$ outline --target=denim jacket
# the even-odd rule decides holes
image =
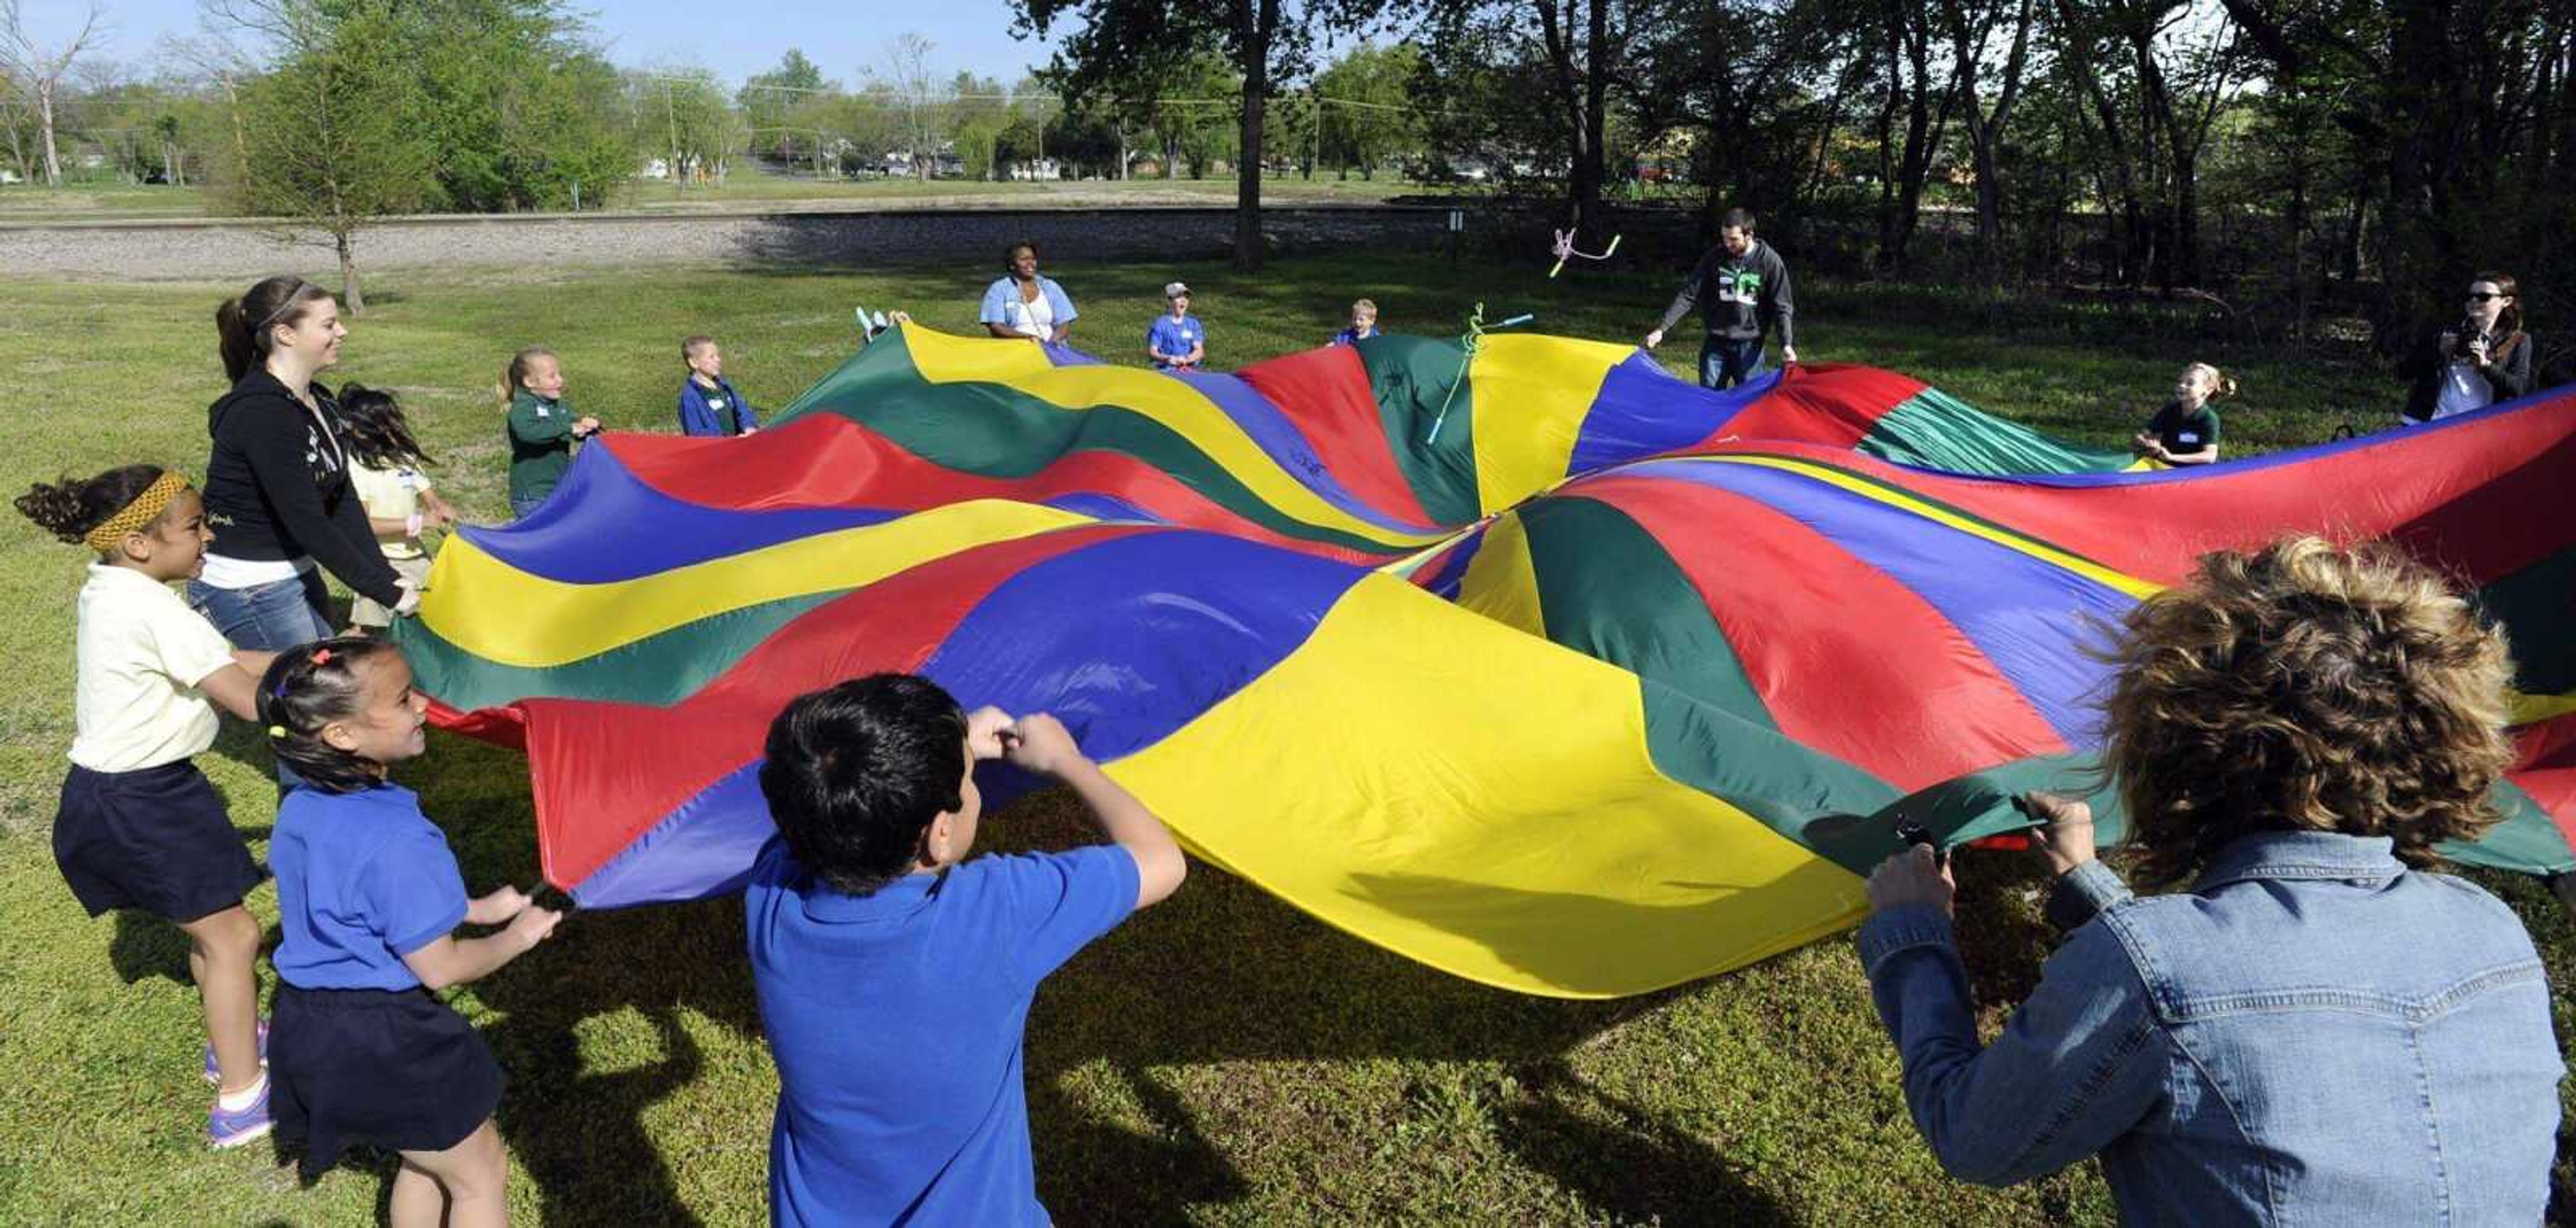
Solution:
[[[2362,1224],[2535,1224],[2547,1203],[2562,1072],[2540,960],[2520,921],[2494,897],[2458,878],[2406,869],[2385,839],[2281,831],[2245,837],[2222,848],[2188,893],[2139,898],[2098,861],[2063,875],[2049,904],[2051,918],[2072,931],[1993,1045],[1980,1049],[1967,979],[1946,914],[1926,905],[1888,909],[1865,924],[1858,941],[1878,1009],[1902,1055],[1905,1096],[1917,1127],[1953,1176],[2003,1186],[2048,1174],[2096,1152],[2126,1223]]]

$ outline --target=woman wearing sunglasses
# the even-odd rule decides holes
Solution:
[[[2523,331],[2518,285],[2513,277],[2495,273],[2479,273],[2468,288],[2464,317],[2400,370],[2414,381],[2404,415],[2410,424],[2433,421],[2523,395],[2531,389],[2533,340]]]

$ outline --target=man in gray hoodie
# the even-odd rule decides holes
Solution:
[[[1762,367],[1764,336],[1776,323],[1784,364],[1798,361],[1794,346],[1792,289],[1785,264],[1773,248],[1755,238],[1755,216],[1745,208],[1732,208],[1721,219],[1720,244],[1707,252],[1691,273],[1658,324],[1642,341],[1649,351],[1660,345],[1669,329],[1697,303],[1705,304],[1706,331],[1700,355],[1701,386],[1719,390],[1745,383]]]

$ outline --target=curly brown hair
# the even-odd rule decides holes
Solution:
[[[2500,820],[2487,795],[2516,753],[2506,731],[2511,663],[2503,632],[2481,623],[2472,607],[2436,573],[2384,544],[2345,549],[2315,536],[2296,536],[2249,555],[2225,551],[2205,556],[2191,582],[2144,601],[2127,616],[2122,637],[2108,655],[2117,672],[2109,698],[2102,766],[2117,783],[2132,826],[2139,878],[2150,887],[2181,883],[2230,840],[2260,831],[2312,831],[2390,837],[2397,857],[2417,868],[2437,863],[2436,842],[2474,839]]]

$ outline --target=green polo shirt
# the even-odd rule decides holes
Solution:
[[[571,461],[575,412],[563,402],[548,400],[523,387],[515,391],[506,419],[510,450],[509,489],[512,500],[525,500],[545,496],[558,484]]]

